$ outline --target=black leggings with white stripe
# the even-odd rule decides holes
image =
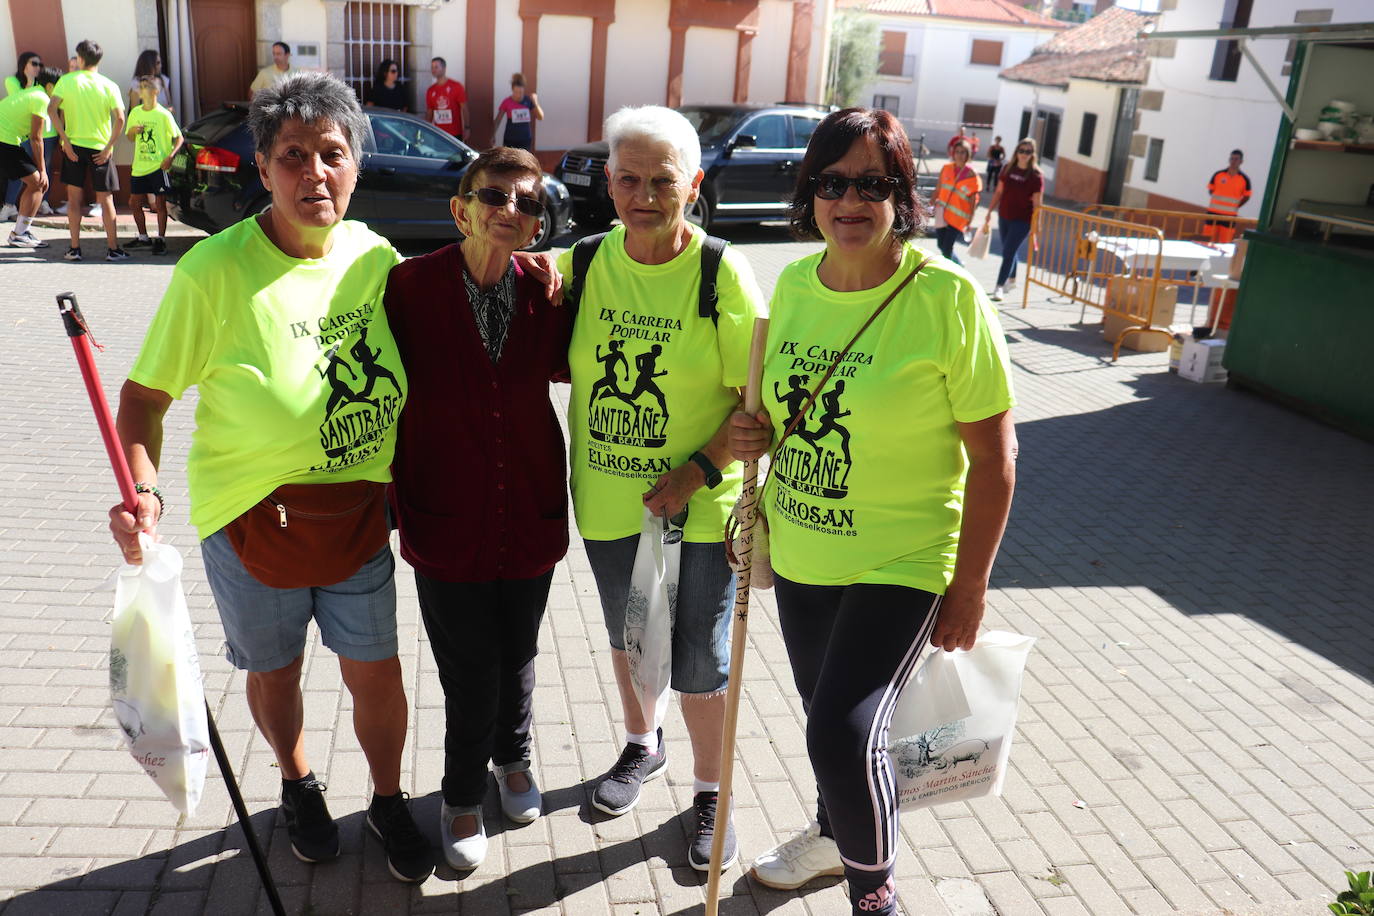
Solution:
[[[777,576],[775,585],[781,625],[795,681],[807,714],[807,745],[818,785],[818,819],[823,835],[834,837],[844,862],[855,914],[883,916],[896,913],[892,881],[898,826],[896,795],[886,745],[896,699],[926,648],[940,606],[941,596],[904,586],[859,584],[844,586],[805,585]]]

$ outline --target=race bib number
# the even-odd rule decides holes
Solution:
[[[438,124],[447,125],[453,123],[453,113],[451,109],[445,108],[439,108],[434,111],[434,123]]]
[[[510,122],[514,124],[524,124],[530,122],[530,110],[524,106],[512,109],[508,113]]]

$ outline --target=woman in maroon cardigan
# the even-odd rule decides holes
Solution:
[[[530,768],[531,707],[537,639],[555,565],[567,552],[568,526],[564,443],[549,392],[549,381],[566,378],[571,311],[551,307],[542,284],[523,271],[511,255],[534,236],[543,207],[540,165],[527,151],[499,147],[482,154],[467,170],[450,208],[464,241],[395,266],[389,279],[385,309],[413,390],[400,422],[393,474],[402,555],[415,569],[421,611],[445,693],[446,723],[441,836],[445,859],[456,869],[474,868],[486,854],[487,841],[481,815],[488,762],[493,763],[504,813],[515,823],[529,823],[540,815],[541,798]]]

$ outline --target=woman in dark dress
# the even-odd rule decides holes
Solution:
[[[382,107],[405,112],[409,111],[408,102],[404,88],[399,83],[399,65],[394,59],[383,59],[379,64],[375,73],[369,100],[366,104],[370,107]]]

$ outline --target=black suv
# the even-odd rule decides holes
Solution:
[[[796,181],[796,173],[812,133],[829,111],[819,107],[794,104],[687,105],[677,109],[697,128],[702,150],[701,167],[705,173],[699,197],[687,215],[691,221],[705,227],[724,222],[754,222],[783,218]],[[582,231],[606,226],[616,215],[606,189],[607,142],[601,141],[569,149],[554,172],[572,195],[575,222]]]

